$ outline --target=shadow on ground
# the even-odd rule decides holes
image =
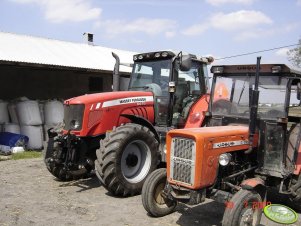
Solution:
[[[95,176],[90,177],[85,179],[76,180],[76,181],[65,182],[62,184],[58,186],[61,187],[75,186],[80,188],[81,189],[76,192],[83,192],[90,189],[96,188],[101,186],[101,184],[97,177]]]
[[[200,205],[193,207],[195,206],[188,206],[181,204],[178,207],[177,212],[181,213],[181,215],[177,222],[178,225],[185,226],[197,226],[201,225],[204,226],[221,225],[223,215],[225,208],[223,204],[213,201],[209,201],[208,203],[204,203]]]

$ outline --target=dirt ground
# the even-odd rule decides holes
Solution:
[[[130,226],[153,225],[167,226],[174,225],[190,226],[199,225],[203,226],[210,225],[220,225],[223,215],[224,205],[210,200],[197,206],[191,207],[183,205],[179,205],[176,212],[165,217],[159,218],[153,218],[147,215],[141,203],[141,196],[137,196],[128,198],[117,198],[111,197],[101,185],[96,177],[78,181],[68,182],[61,182],[56,180],[53,176],[49,174],[43,163],[42,159],[31,159],[27,160],[9,160],[0,162],[0,225],[108,225],[119,225]],[[263,216],[261,224],[270,226],[279,225],[270,221]],[[299,213],[299,220],[295,225],[301,225],[301,218]]]

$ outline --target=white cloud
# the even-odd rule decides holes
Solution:
[[[289,48],[283,48],[278,50],[274,53],[278,56],[283,57],[287,57],[287,53],[289,50]]]
[[[150,35],[156,35],[162,33],[167,37],[173,37],[176,26],[176,22],[172,20],[166,19],[155,19],[139,18],[133,21],[117,20],[108,20],[101,23],[101,27],[104,29],[105,33],[109,36],[115,36],[126,33],[144,33]]]
[[[250,29],[250,27],[254,27],[258,25],[267,24],[272,24],[273,22],[270,18],[263,13],[259,11],[250,11],[242,10],[240,11],[239,11],[227,14],[222,13],[218,13],[214,15],[210,18],[210,24],[215,28],[228,31]]]
[[[209,29],[210,25],[206,24],[195,24],[188,28],[183,31],[182,34],[189,36],[193,36],[202,34],[203,33],[208,29]]]
[[[226,4],[239,4],[250,5],[256,0],[206,0],[206,2],[214,6],[220,6]]]
[[[165,32],[165,37],[167,38],[171,38],[175,37],[176,33],[175,31],[169,31]]]
[[[267,29],[259,28],[254,28],[249,30],[245,30],[235,35],[235,40],[238,41],[245,41],[247,40],[261,38],[270,37],[283,34],[290,32],[295,29],[299,27],[298,23],[291,23],[293,24],[283,25],[278,25],[277,28],[271,28]]]
[[[214,28],[219,30],[230,31],[246,31],[259,26],[262,25],[272,24],[274,22],[270,18],[263,13],[259,11],[255,11],[251,10],[249,11],[245,10],[241,10],[227,14],[221,12],[210,15],[209,19],[199,24],[193,25],[182,32],[184,35],[191,36],[199,35],[201,34],[210,28]],[[258,34],[253,34],[256,35]]]
[[[36,4],[40,6],[44,11],[44,15],[47,20],[54,23],[73,22],[78,22],[90,20],[99,20],[102,10],[102,8],[92,7],[90,0],[9,0],[17,3],[28,4]]]

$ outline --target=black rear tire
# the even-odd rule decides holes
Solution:
[[[259,208],[259,204],[263,203],[262,202],[262,198],[257,192],[248,190],[244,190],[242,189],[235,194],[230,201],[231,205],[230,206],[229,204],[225,210],[222,223],[222,226],[242,226],[240,225],[247,226],[247,225],[254,226],[259,225],[261,219],[262,213],[262,209]]]
[[[129,123],[116,128],[111,132],[107,134],[105,139],[100,141],[100,148],[96,151],[97,159],[95,162],[96,174],[105,188],[112,194],[116,196],[120,196],[124,197],[128,196],[132,196],[140,193],[144,182],[147,176],[156,169],[159,161],[159,144],[153,133],[147,127],[131,123]]]
[[[151,173],[146,180],[143,186],[142,191],[142,203],[146,211],[151,215],[155,217],[161,217],[169,214],[173,212],[177,205],[177,201],[171,200],[167,200],[162,197],[161,194],[166,184],[167,178],[166,173],[166,169],[164,168],[160,168]]]
[[[292,208],[296,211],[300,213],[301,213],[301,188],[298,188],[296,192],[297,196],[293,198],[289,198],[287,202],[287,205]]]

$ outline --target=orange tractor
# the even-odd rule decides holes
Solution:
[[[134,63],[128,91],[118,91],[119,83],[119,57],[113,54],[116,59],[116,62],[113,79],[114,92],[101,93],[85,95],[66,100],[64,104],[65,110],[65,125],[63,133],[49,132],[49,142],[45,157],[46,166],[50,173],[61,180],[71,180],[88,175],[91,170],[95,170],[104,187],[114,195],[125,196],[136,194],[140,192],[146,177],[155,169],[165,164],[165,142],[166,134],[170,129],[196,127],[202,126],[208,106],[208,80],[207,65],[214,60],[208,57],[201,58],[191,54],[177,53],[170,50],[137,54],[133,58]]]
[[[166,155],[167,169],[159,169],[153,172],[145,181],[142,192],[142,202],[145,209],[150,215],[158,217],[171,213],[179,202],[194,204],[202,203],[206,198],[211,198],[224,203],[232,203],[225,211],[222,222],[223,226],[249,225],[259,225],[262,213],[261,207],[266,200],[267,190],[272,189],[286,197],[287,203],[296,209],[301,209],[301,147],[300,142],[301,132],[300,128],[301,120],[300,102],[301,88],[301,73],[293,70],[284,65],[260,64],[260,57],[255,65],[212,66],[211,70],[214,75],[213,77],[211,95],[206,121],[206,126],[201,128],[176,129],[168,132],[166,141],[167,151]],[[217,105],[212,101],[220,92],[216,89],[222,85],[229,89],[227,98],[219,100]]]

